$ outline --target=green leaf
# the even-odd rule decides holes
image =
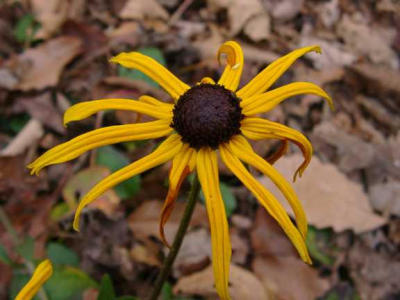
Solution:
[[[47,245],[47,253],[48,257],[54,264],[63,265],[69,265],[71,266],[78,267],[79,263],[79,258],[77,254],[73,251],[67,247],[60,243],[52,242]]]
[[[40,26],[35,20],[33,15],[31,14],[26,14],[26,15],[19,19],[16,25],[14,30],[14,34],[16,38],[19,42],[32,41],[33,37],[35,33],[40,27]]]
[[[118,68],[118,75],[124,77],[125,77],[136,80],[141,80],[155,87],[158,87],[159,85],[149,77],[143,73],[137,70],[135,70],[129,69],[119,65]],[[165,66],[166,62],[163,53],[157,48],[150,47],[148,48],[142,48],[136,51],[138,52],[153,58],[161,64]]]
[[[231,216],[237,206],[237,202],[235,197],[231,190],[231,188],[226,184],[222,182],[220,182],[220,189],[221,193],[224,203],[224,205],[227,217]],[[203,203],[204,203],[204,195],[202,191],[200,193],[200,197]]]
[[[172,300],[173,298],[172,285],[167,282],[163,284],[161,292],[162,298],[162,300]]]
[[[96,163],[99,165],[105,166],[114,172],[131,163],[126,157],[125,155],[111,146],[106,146],[98,149],[97,152]],[[130,198],[136,194],[140,189],[140,174],[123,182],[115,187],[115,191],[121,199],[126,199]]]
[[[112,281],[109,275],[107,274],[106,274],[102,277],[101,284],[99,294],[97,300],[111,300],[116,298],[115,292],[114,290]]]
[[[82,292],[89,288],[98,288],[98,284],[93,280],[86,274],[80,270],[76,268],[70,267],[55,267],[53,274],[48,281],[44,286],[45,289],[48,295],[50,300],[69,300],[73,299],[80,298]]]
[[[24,114],[13,117],[8,123],[7,126],[12,132],[16,134],[16,133],[20,132],[29,121],[30,119],[29,115],[25,114]]]
[[[334,259],[325,253],[321,250],[319,244],[320,240],[318,237],[318,235],[322,236],[326,241],[327,239],[327,235],[328,235],[325,231],[321,230],[317,230],[314,226],[309,226],[309,228],[306,240],[307,247],[309,251],[311,256],[316,260],[325,265],[331,265],[334,263]]]
[[[1,245],[0,246],[0,262],[2,262],[6,264],[11,265],[12,263],[11,259],[9,257],[5,248]]]
[[[222,182],[220,182],[220,188],[223,200],[225,205],[226,213],[228,217],[233,213],[237,206],[237,202],[235,197],[230,187],[224,183]]]
[[[67,203],[63,202],[61,203],[59,203],[53,207],[50,213],[50,218],[54,221],[58,221],[60,220],[69,213],[71,209],[69,205]]]
[[[11,300],[15,299],[15,298],[18,293],[29,280],[30,279],[30,275],[22,273],[21,274],[21,270],[14,270],[12,279],[11,280],[11,284],[9,290],[9,299]],[[39,298],[35,297],[34,300],[38,299]]]
[[[124,296],[117,298],[117,300],[139,300],[139,298],[132,296]]]
[[[23,257],[25,259],[32,262],[33,261],[34,249],[34,240],[32,237],[28,236],[27,236],[20,245],[19,244],[16,248],[17,253]]]

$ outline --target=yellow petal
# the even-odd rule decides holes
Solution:
[[[270,138],[287,139],[293,142],[300,148],[302,152],[304,157],[304,161],[296,171],[292,180],[295,181],[298,174],[301,177],[311,160],[313,152],[312,144],[310,142],[303,134],[291,128],[281,124],[267,120],[259,118],[249,118],[244,119],[241,123],[241,130],[244,136],[250,139],[257,140],[268,139]]]
[[[277,221],[297,250],[301,258],[307,263],[312,263],[308,253],[304,238],[301,235],[297,229],[293,224],[282,206],[272,193],[267,190],[249,173],[239,159],[233,154],[231,143],[220,146],[220,151],[221,157],[225,164],[254,195],[273,218]]]
[[[163,142],[160,145],[154,152],[119,170],[105,178],[98,183],[82,198],[76,211],[73,227],[76,231],[79,231],[79,218],[83,208],[95,200],[107,190],[112,188],[122,182],[134,176],[168,161],[178,153],[182,146],[180,135],[174,134],[169,137]]]
[[[249,116],[270,111],[274,108],[284,100],[290,97],[303,94],[313,94],[321,97],[327,100],[332,111],[334,108],[332,100],[329,95],[324,92],[321,88],[316,85],[312,83],[306,82],[295,82],[275,89],[262,94],[259,94],[245,99],[241,102],[241,106],[243,110],[243,114]]]
[[[210,225],[212,245],[212,259],[215,283],[217,292],[220,298],[224,300],[230,299],[228,288],[229,274],[229,269],[231,254],[231,247],[227,219],[224,204],[219,187],[218,167],[216,153],[209,148],[201,148],[198,153],[196,166],[200,183],[204,194],[209,221]]]
[[[105,110],[124,110],[133,111],[139,113],[145,114],[158,119],[165,119],[172,118],[172,104],[170,110],[165,109],[163,106],[160,106],[155,109],[154,105],[147,104],[142,101],[138,101],[126,99],[105,99],[101,100],[96,100],[84,102],[74,105],[67,109],[64,115],[64,126],[68,123],[72,121],[76,121],[81,120],[90,116],[100,111]]]
[[[247,84],[237,92],[237,96],[242,99],[245,99],[250,97],[264,92],[300,57],[309,52],[314,51],[321,54],[320,46],[311,46],[302,48],[295,50],[284,56],[276,60],[269,65],[261,72],[255,77]]]
[[[18,294],[14,300],[28,300],[32,299],[47,280],[49,279],[53,272],[52,264],[51,264],[50,260],[46,259],[38,265],[31,278],[28,282]]]
[[[215,84],[215,82],[212,78],[208,77],[203,77],[205,78],[202,78],[200,82],[197,84]]]
[[[184,144],[179,153],[174,157],[169,175],[169,188],[167,196],[162,209],[159,226],[160,234],[163,243],[169,247],[169,244],[166,239],[164,232],[164,226],[168,220],[172,212],[178,192],[183,181],[190,172],[193,171],[193,166],[190,165],[190,163],[196,156],[196,151],[188,145]]]
[[[114,57],[109,61],[116,63],[128,68],[136,69],[142,72],[148,76],[162,86],[170,95],[174,100],[178,100],[179,97],[187,91],[190,87],[181,81],[162,65],[152,58],[137,52],[133,52],[127,53],[123,52]]]
[[[231,41],[226,42],[219,48],[217,56],[218,61],[220,64],[221,56],[224,53],[227,57],[227,64],[223,73],[218,83],[218,84],[222,85],[227,89],[235,91],[239,85],[244,63],[243,53],[240,46],[237,42]]]
[[[174,106],[175,105],[173,105],[169,103],[163,102],[153,97],[147,95],[143,95],[139,97],[138,101],[149,104],[155,106],[160,109],[167,111],[172,111]]]
[[[254,152],[251,148],[251,146],[248,142],[244,137],[238,135],[233,138],[230,143],[230,147],[234,155],[235,155],[241,160],[245,162],[254,167],[264,174],[270,178],[279,189],[285,197],[290,205],[294,213],[296,218],[296,222],[303,237],[306,237],[308,228],[307,221],[304,211],[300,202],[293,188],[279,172],[261,157]]]
[[[173,129],[169,127],[169,120],[159,120],[155,121],[137,124],[119,125],[106,127],[94,130],[79,136],[69,141],[59,145],[47,151],[28,166],[31,170],[31,174],[38,174],[41,169],[49,165],[65,162],[75,158],[89,150],[103,146],[127,141],[140,140],[162,137],[170,133]]]

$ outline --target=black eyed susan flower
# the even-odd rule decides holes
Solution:
[[[312,83],[304,82],[296,82],[268,91],[271,86],[298,58],[311,51],[320,52],[320,48],[316,46],[305,47],[291,52],[272,63],[241,89],[237,90],[243,67],[243,54],[240,46],[236,42],[228,41],[221,46],[218,52],[218,60],[224,54],[227,60],[227,64],[219,81],[215,83],[211,78],[205,78],[193,87],[188,86],[151,58],[136,52],[122,53],[110,60],[128,68],[138,69],[160,84],[174,100],[174,104],[165,103],[148,96],[142,96],[136,101],[129,99],[104,99],[80,103],[69,108],[64,114],[64,123],[81,120],[101,110],[113,109],[132,111],[154,117],[155,121],[135,124],[112,126],[94,130],[55,147],[45,153],[28,166],[34,174],[46,166],[71,160],[91,149],[120,142],[158,138],[166,136],[166,138],[155,151],[105,178],[96,185],[82,199],[77,209],[73,225],[77,231],[79,227],[79,217],[83,208],[109,189],[133,176],[171,160],[172,164],[169,176],[169,190],[160,217],[160,236],[166,244],[163,228],[171,213],[180,186],[186,175],[196,170],[205,197],[211,233],[213,266],[216,289],[221,299],[229,299],[228,280],[231,249],[227,219],[219,186],[217,152],[228,167],[254,195],[270,214],[280,225],[294,245],[302,259],[307,263],[311,262],[305,243],[307,231],[307,223],[304,211],[291,185],[265,160],[255,153],[247,140],[278,139],[283,141],[281,149],[275,154],[274,161],[285,153],[289,141],[294,142],[301,150],[304,156],[304,161],[295,173],[294,177],[301,176],[310,161],[312,154],[312,146],[306,137],[299,132],[286,126],[256,116],[271,110],[284,100],[292,96],[303,94],[314,94],[325,98],[332,108],[331,98],[319,87]],[[247,170],[243,163],[253,166],[272,180],[286,198],[295,214],[297,227],[293,224],[282,206],[275,197],[258,182]]]
[[[17,295],[15,300],[29,300],[33,298],[37,294],[39,290],[43,285],[51,276],[53,272],[53,268],[50,260],[46,259],[38,265],[29,281]]]

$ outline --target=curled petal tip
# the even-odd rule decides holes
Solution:
[[[160,223],[159,233],[160,231],[160,237],[162,242],[167,248],[171,249],[171,245],[169,243],[166,239],[164,232],[163,224],[162,226]]]
[[[121,57],[124,53],[121,53],[109,59],[109,62],[112,63],[118,64]]]
[[[75,216],[75,218],[73,222],[73,229],[77,232],[81,231],[80,230],[79,225],[79,216]]]
[[[223,52],[222,53],[219,49],[217,56],[217,60],[220,67],[222,64],[221,60],[223,56],[225,59],[227,56],[227,54]]]
[[[312,47],[314,47],[314,51],[319,54],[323,53],[322,52],[322,50],[320,46],[316,45],[314,46]]]

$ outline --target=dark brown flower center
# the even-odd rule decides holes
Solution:
[[[240,133],[240,122],[243,117],[241,108],[239,104],[240,100],[233,92],[219,85],[207,84],[201,84],[193,87],[181,96],[174,108],[173,113],[173,120],[170,126],[176,130],[182,136],[182,141],[189,144],[192,148],[199,149],[207,146],[215,149],[222,143],[229,141],[232,136]]]

